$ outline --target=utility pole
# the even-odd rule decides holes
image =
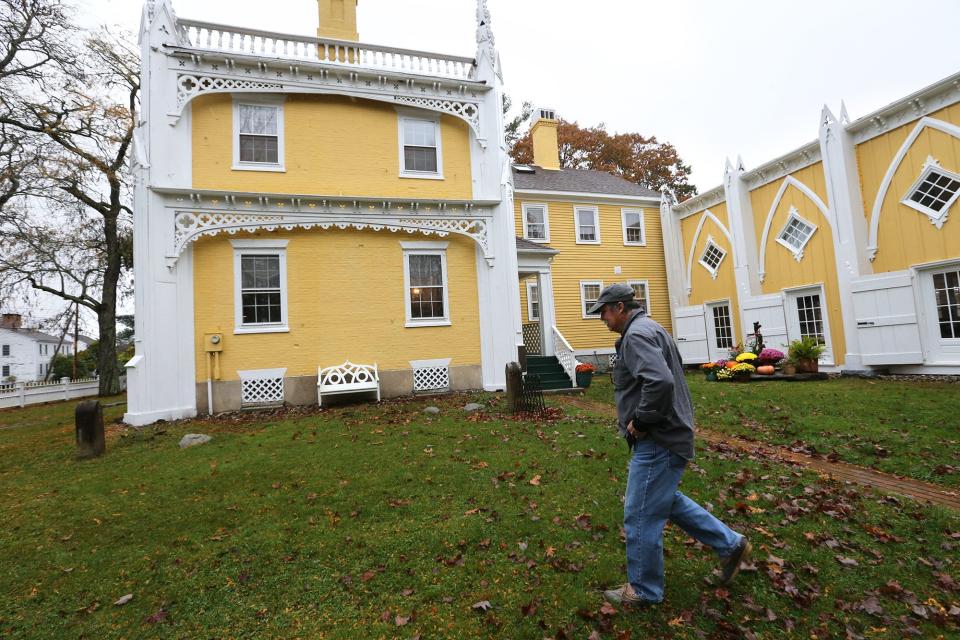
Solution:
[[[79,332],[78,328],[79,318],[79,304],[78,302],[74,304],[76,308],[75,313],[73,349],[73,366],[72,379],[74,380],[78,379],[77,371],[78,369],[78,340]]]

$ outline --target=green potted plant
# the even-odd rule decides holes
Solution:
[[[790,360],[794,361],[798,372],[814,373],[818,371],[818,360],[825,350],[826,346],[818,342],[815,338],[807,336],[800,339],[792,341],[788,346],[788,356]]]
[[[584,388],[588,388],[591,384],[593,375],[596,371],[596,367],[594,365],[587,363],[580,363],[576,365],[575,374],[577,387]]]

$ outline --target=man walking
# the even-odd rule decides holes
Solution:
[[[624,507],[624,526],[626,538],[627,583],[619,588],[603,592],[608,601],[626,606],[640,606],[659,603],[664,598],[663,529],[668,519],[701,543],[712,548],[721,557],[721,583],[727,583],[737,575],[741,562],[748,559],[752,547],[748,541],[677,489],[688,461],[694,458],[694,417],[690,394],[684,377],[681,358],[675,343],[664,328],[641,312],[630,285],[616,283],[605,288],[589,312],[599,312],[607,328],[622,335],[616,342],[617,358],[613,373],[619,430],[630,446],[631,451]]]

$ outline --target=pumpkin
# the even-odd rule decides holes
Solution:
[[[765,366],[761,366],[757,368],[756,372],[761,375],[773,375],[775,372],[775,367],[771,365],[767,365]]]

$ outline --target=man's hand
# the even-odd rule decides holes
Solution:
[[[634,438],[636,438],[639,436],[639,432],[634,428],[632,419],[626,426],[627,433]]]

